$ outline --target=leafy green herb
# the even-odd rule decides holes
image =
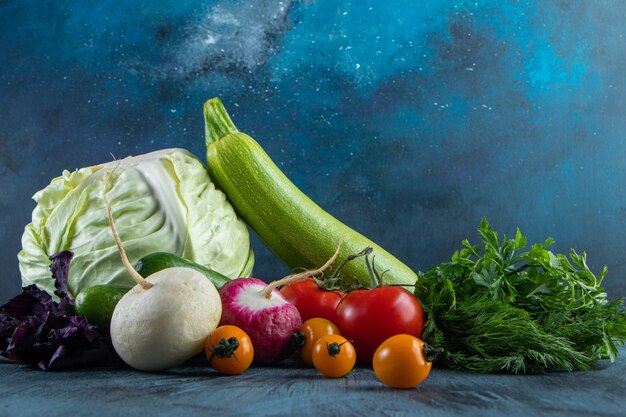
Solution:
[[[588,269],[585,253],[579,254],[572,249],[569,256],[551,253],[547,248],[554,243],[551,238],[524,251],[528,242],[518,229],[514,238],[500,238],[484,218],[479,228],[483,248],[472,246],[466,239],[462,243],[462,248],[453,254],[451,261],[432,267],[425,273],[419,273],[415,293],[428,316],[424,329],[423,338],[434,347],[445,349],[437,360],[451,368],[480,372],[539,373],[549,370],[583,370],[603,359],[616,360],[619,345],[626,342],[626,312],[623,299],[609,301],[601,283],[607,272],[604,266],[597,277]]]

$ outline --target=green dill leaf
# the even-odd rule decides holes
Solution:
[[[588,267],[585,252],[580,254],[572,249],[568,256],[553,253],[547,249],[555,242],[550,237],[542,243],[533,244],[527,252],[519,252],[527,246],[526,239],[518,228],[514,238],[500,238],[484,218],[478,229],[482,245],[471,245],[468,240],[463,240],[461,249],[454,253],[450,262],[434,266],[424,273],[419,273],[415,294],[428,314],[422,337],[435,347],[442,347],[445,353],[439,356],[438,362],[452,368],[483,372],[538,373],[550,370],[583,370],[604,359],[615,360],[618,354],[618,346],[626,343],[626,313],[623,299],[609,301],[601,283],[607,273],[606,265],[596,277]]]

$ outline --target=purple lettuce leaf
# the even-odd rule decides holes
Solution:
[[[103,362],[108,359],[110,352],[110,347],[108,339],[102,337],[101,329],[98,326],[88,323],[84,317],[76,316],[70,316],[64,326],[51,329],[48,333],[48,337],[50,346],[56,348],[54,352],[47,361],[40,361],[37,365],[40,369],[49,371],[80,367]]]
[[[22,289],[22,293],[10,300],[0,308],[1,313],[12,316],[17,319],[25,319],[31,316],[35,316],[43,320],[49,314],[53,301],[51,296],[34,285],[31,285]]]
[[[31,317],[18,325],[15,329],[11,337],[10,342],[6,349],[7,357],[11,360],[21,363],[33,363],[40,360],[44,360],[50,353],[50,347],[41,341],[45,340],[45,323],[35,317]]]
[[[50,371],[81,367],[102,363],[109,358],[111,350],[110,341],[102,336],[99,327],[88,323],[84,317],[73,316],[66,327],[54,330],[49,333],[49,338],[55,341],[54,346],[58,346],[54,353],[47,362],[43,361],[36,364],[40,369]]]
[[[88,322],[85,317],[77,316],[67,287],[69,267],[72,256],[71,252],[64,251],[49,257],[52,261],[51,271],[55,280],[55,295],[59,296],[60,302],[53,301],[51,295],[33,285],[23,288],[21,293],[0,307],[0,354],[15,362],[34,365],[43,370],[52,371],[97,365],[114,357],[108,331]]]
[[[55,289],[54,294],[58,296],[61,301],[60,304],[62,309],[66,309],[74,305],[73,299],[69,295],[68,285],[69,277],[69,269],[71,261],[73,257],[73,252],[67,251],[61,251],[49,257],[52,262],[50,269],[55,282]]]

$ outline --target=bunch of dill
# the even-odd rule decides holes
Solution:
[[[527,246],[526,239],[518,229],[514,238],[503,237],[502,241],[484,218],[478,230],[482,240],[482,247],[471,245],[466,239],[462,243],[462,248],[453,254],[451,261],[433,267],[424,273],[419,273],[415,293],[428,316],[422,338],[435,348],[444,348],[436,361],[451,368],[486,373],[498,372],[515,373],[540,373],[549,370],[583,370],[603,359],[614,360],[618,354],[618,346],[626,341],[626,312],[623,299],[609,300],[601,284],[607,270],[605,266],[597,277],[588,269],[585,253],[579,254],[572,249],[569,256],[553,253],[547,249],[554,242],[550,237],[542,244],[535,244],[527,251],[520,252]]]

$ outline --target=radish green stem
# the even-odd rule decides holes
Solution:
[[[316,269],[307,270],[300,273],[294,274],[289,275],[279,280],[272,282],[265,287],[261,293],[265,298],[269,299],[271,296],[273,290],[281,285],[285,285],[302,280],[302,279],[319,274],[331,266],[338,256],[343,238],[343,236],[341,236],[335,252],[332,257],[328,259],[326,263],[320,267]]]
[[[131,276],[142,288],[146,290],[154,286],[153,284],[145,280],[134,268],[130,262],[124,249],[121,240],[114,223],[111,205],[106,196],[106,188],[105,191],[104,199],[106,206],[108,219],[116,245],[120,254],[123,264]],[[105,179],[105,185],[107,187],[111,172],[107,172]]]

